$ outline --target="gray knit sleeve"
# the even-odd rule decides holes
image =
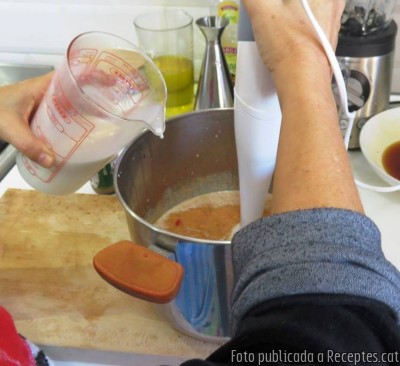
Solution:
[[[364,215],[352,211],[330,208],[321,208],[284,213],[257,220],[239,231],[232,240],[235,275],[235,284],[231,317],[234,333],[241,318],[253,307],[267,300],[294,294],[347,294],[367,297],[388,304],[398,316],[400,311],[400,275],[396,268],[386,260],[381,249],[380,232],[374,223]]]

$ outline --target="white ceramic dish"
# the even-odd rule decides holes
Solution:
[[[371,118],[363,127],[360,134],[360,145],[362,153],[367,161],[379,177],[391,186],[396,186],[400,185],[400,181],[387,173],[384,169],[382,162],[382,155],[387,147],[396,142],[400,141],[400,108],[393,108],[379,113]]]

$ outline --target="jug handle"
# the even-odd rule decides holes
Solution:
[[[116,288],[130,295],[140,299],[155,303],[162,304],[172,301],[178,293],[182,280],[184,271],[181,265],[147,248],[126,240],[111,245],[103,249],[94,256],[93,261],[94,268],[103,279]]]

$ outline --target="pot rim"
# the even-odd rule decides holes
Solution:
[[[203,239],[180,235],[160,228],[152,224],[144,219],[132,210],[123,198],[118,185],[119,168],[123,158],[132,145],[144,135],[152,132],[147,129],[145,129],[133,139],[131,143],[123,149],[117,158],[114,175],[114,184],[115,192],[120,203],[127,212],[136,220],[150,229],[154,232],[160,235],[165,235],[180,241],[202,244],[223,245],[231,245],[231,240],[215,240]],[[183,118],[187,118],[191,115],[198,114],[206,114],[211,112],[222,111],[229,112],[235,110],[232,108],[223,108],[219,109],[207,109],[199,111],[193,111],[171,118],[166,121],[166,128],[168,123]]]

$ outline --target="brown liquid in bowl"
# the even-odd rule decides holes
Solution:
[[[398,141],[390,145],[384,150],[382,158],[382,163],[384,168],[387,173],[398,180],[400,180],[400,141]]]
[[[155,226],[177,234],[194,238],[212,240],[230,240],[234,233],[239,228],[240,218],[239,191],[225,191],[206,194],[185,201],[169,210],[161,217],[156,221]],[[264,211],[264,216],[268,216],[270,213],[268,206],[269,200],[267,199]]]

